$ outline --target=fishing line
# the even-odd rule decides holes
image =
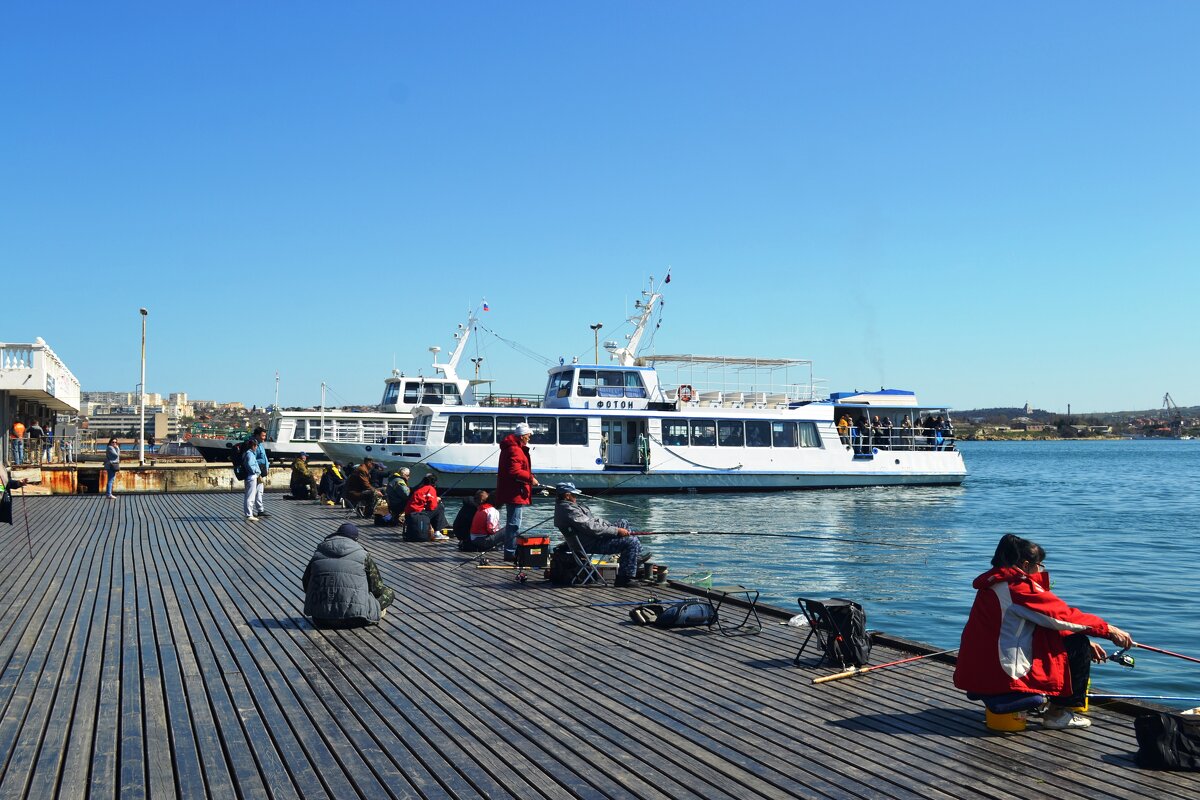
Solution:
[[[1147,695],[1104,694],[1088,694],[1089,699],[1131,699],[1154,700],[1165,700],[1191,702],[1200,702],[1200,698],[1190,697]]]
[[[918,546],[893,543],[878,542],[864,539],[806,535],[802,534],[760,532],[762,533],[746,532],[702,531],[684,531],[661,531],[642,533],[637,535],[698,536],[744,536],[795,539],[864,544],[887,547],[910,549],[924,549]]]

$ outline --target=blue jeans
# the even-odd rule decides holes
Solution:
[[[510,502],[506,504],[506,526],[504,530],[505,537],[504,542],[504,552],[505,556],[515,556],[516,540],[517,535],[520,529],[524,505],[519,505]]]
[[[11,439],[12,447],[12,465],[19,465],[24,462],[25,452],[25,447],[23,439]]]
[[[581,543],[591,555],[604,554],[619,554],[619,575],[631,578],[635,577],[641,550],[641,544],[638,537],[631,535],[627,536],[601,535],[588,540],[581,539]]]
[[[113,489],[117,470],[106,468],[107,476],[107,481],[106,494],[109,498],[113,496]]]

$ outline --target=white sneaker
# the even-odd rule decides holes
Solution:
[[[450,537],[444,534],[440,533],[435,533],[433,537],[432,536],[432,541],[448,541]]]
[[[247,516],[245,521],[251,521],[255,522],[259,521],[258,517],[254,516]]]
[[[1091,720],[1067,709],[1052,709],[1042,716],[1042,726],[1047,729],[1058,730],[1084,728],[1091,727]]]

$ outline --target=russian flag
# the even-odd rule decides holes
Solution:
[[[490,310],[490,306],[489,305],[485,300],[482,304],[482,310],[486,312]]]

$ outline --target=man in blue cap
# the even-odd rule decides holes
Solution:
[[[306,569],[302,583],[305,593],[304,614],[312,618],[314,626],[318,628],[351,628],[378,624],[394,597],[393,590],[384,585],[377,568],[363,546],[358,542],[359,530],[353,523],[345,523],[319,544]]]
[[[641,554],[640,539],[625,526],[624,520],[614,524],[593,515],[589,508],[578,502],[579,491],[572,482],[556,484],[556,500],[554,523],[559,530],[577,537],[582,547],[590,554],[619,554],[620,567],[614,585],[619,588],[634,585],[638,565],[650,559],[651,553]]]

